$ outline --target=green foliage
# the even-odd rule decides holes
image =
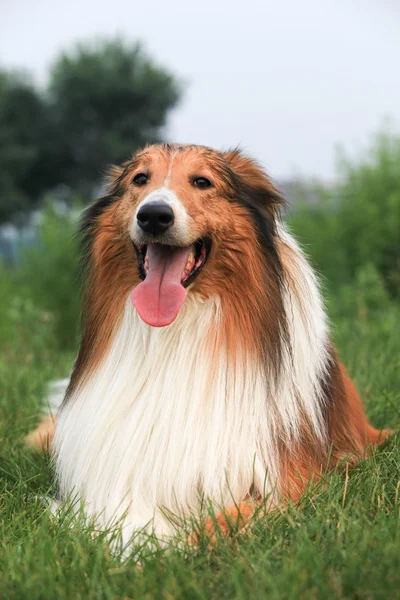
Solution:
[[[47,191],[64,184],[90,198],[94,189],[101,182],[102,174],[108,165],[127,159],[138,146],[150,141],[159,141],[168,112],[178,103],[180,92],[178,84],[169,72],[153,63],[137,44],[129,45],[116,40],[89,46],[79,45],[74,51],[62,54],[51,71],[48,89],[37,90],[24,74],[0,73],[0,223],[35,207]]]
[[[391,296],[399,296],[400,290],[400,137],[387,134],[383,134],[377,137],[367,157],[361,163],[353,163],[342,158],[340,184],[332,189],[323,192],[320,204],[314,205],[302,205],[291,220],[292,228],[302,242],[317,266],[327,280],[329,288],[334,290],[343,284],[355,284],[365,278],[365,269],[368,265],[370,275],[375,270],[375,276]]]
[[[391,293],[398,293],[400,289],[400,138],[392,137],[388,135],[380,135],[366,160],[360,164],[354,165],[347,162],[343,163],[343,184],[338,191],[343,199],[341,217],[343,229],[342,240],[344,244],[350,275],[354,276],[360,266],[369,263],[375,266]]]
[[[0,303],[7,309],[0,314],[0,337],[6,343],[19,337],[18,331],[24,331],[29,345],[29,337],[34,335],[35,329],[51,332],[50,338],[44,335],[46,343],[57,349],[75,349],[78,338],[78,326],[80,306],[80,298],[77,277],[77,264],[76,241],[74,237],[76,226],[76,217],[67,217],[58,215],[49,207],[43,216],[43,221],[39,227],[39,237],[36,246],[22,250],[21,264],[15,269],[0,268]]]
[[[20,269],[17,272],[17,279],[24,289],[26,296],[31,299],[33,303],[47,313],[54,322],[54,331],[56,335],[57,343],[60,348],[68,348],[75,347],[78,337],[78,318],[80,307],[80,298],[78,280],[78,262],[74,234],[77,226],[75,218],[59,216],[49,208],[45,213],[43,222],[39,229],[39,238],[37,247],[31,248],[24,252]]]
[[[8,219],[10,215],[26,210],[38,200],[41,189],[51,183],[43,166],[46,159],[44,141],[47,129],[47,116],[42,99],[26,76],[15,74],[0,73],[0,222]]]

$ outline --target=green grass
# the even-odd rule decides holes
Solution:
[[[39,497],[54,492],[51,468],[47,455],[24,448],[23,436],[34,426],[46,381],[66,374],[72,362],[72,353],[56,350],[54,346],[54,324],[48,314],[36,312],[28,302],[13,301],[0,366],[1,403],[0,412],[0,573],[0,598],[110,598],[348,598],[367,599],[400,597],[400,436],[395,436],[381,449],[349,474],[348,483],[344,474],[337,472],[329,476],[329,485],[309,495],[301,507],[293,506],[287,512],[256,520],[248,532],[220,541],[212,552],[204,545],[186,549],[137,547],[134,556],[125,560],[112,554],[104,535],[95,535],[85,526],[72,525],[70,514],[64,513],[57,519],[51,519]],[[343,316],[337,310],[334,319],[335,339],[344,360],[358,383],[372,421],[377,426],[395,426],[400,423],[400,328],[398,307],[392,306],[384,311]],[[12,297],[12,290],[3,288],[3,296]]]

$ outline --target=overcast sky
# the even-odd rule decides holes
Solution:
[[[188,85],[180,107],[171,115],[167,136],[174,141],[207,144],[221,149],[240,144],[251,154],[260,159],[274,177],[280,179],[295,175],[307,175],[330,178],[334,175],[335,144],[341,143],[354,155],[382,125],[385,117],[390,117],[395,127],[400,131],[400,0],[201,0],[67,0],[0,0],[0,63],[4,68],[23,67],[32,70],[38,81],[45,79],[46,69],[60,50],[70,48],[75,41],[120,34],[128,40],[142,40],[151,56],[170,69]]]

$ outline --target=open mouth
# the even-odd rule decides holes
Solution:
[[[211,247],[211,240],[207,238],[201,238],[191,245],[184,247],[172,246],[153,243],[146,245],[134,246],[137,254],[139,274],[142,281],[134,290],[131,297],[134,305],[141,318],[148,324],[155,327],[162,327],[171,323],[177,316],[187,294],[187,287],[191,284],[201,271],[206,263]]]
[[[192,283],[196,276],[200,273],[206,262],[211,248],[211,240],[208,238],[201,238],[192,245],[183,271],[181,275],[181,284],[186,288]],[[143,282],[146,278],[149,269],[149,245],[134,245],[136,252],[138,261],[139,275]],[[164,245],[158,244],[159,248],[166,254],[173,253],[178,247]]]

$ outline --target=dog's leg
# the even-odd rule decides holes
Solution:
[[[53,439],[57,420],[56,415],[63,401],[70,380],[67,377],[66,379],[50,382],[48,386],[47,396],[45,406],[47,410],[47,414],[43,415],[38,425],[35,430],[28,434],[25,440],[28,446],[34,448],[39,448],[49,452],[50,445]]]
[[[360,458],[365,458],[374,446],[381,445],[392,432],[391,430],[377,430],[368,421],[361,398],[355,385],[348,375],[343,365],[336,359],[332,369],[330,406],[328,416],[329,438],[332,450],[329,467],[333,467],[343,461],[348,462],[350,466],[356,464]]]
[[[26,442],[29,447],[34,448],[39,448],[48,452],[54,435],[56,423],[57,418],[51,415],[44,415],[41,419],[37,428],[27,435]]]
[[[203,536],[211,546],[215,544],[219,536],[226,537],[236,533],[247,525],[254,514],[260,507],[261,502],[251,499],[238,504],[230,506],[211,517],[208,517],[203,524],[190,534],[187,542],[191,545],[198,545]]]

